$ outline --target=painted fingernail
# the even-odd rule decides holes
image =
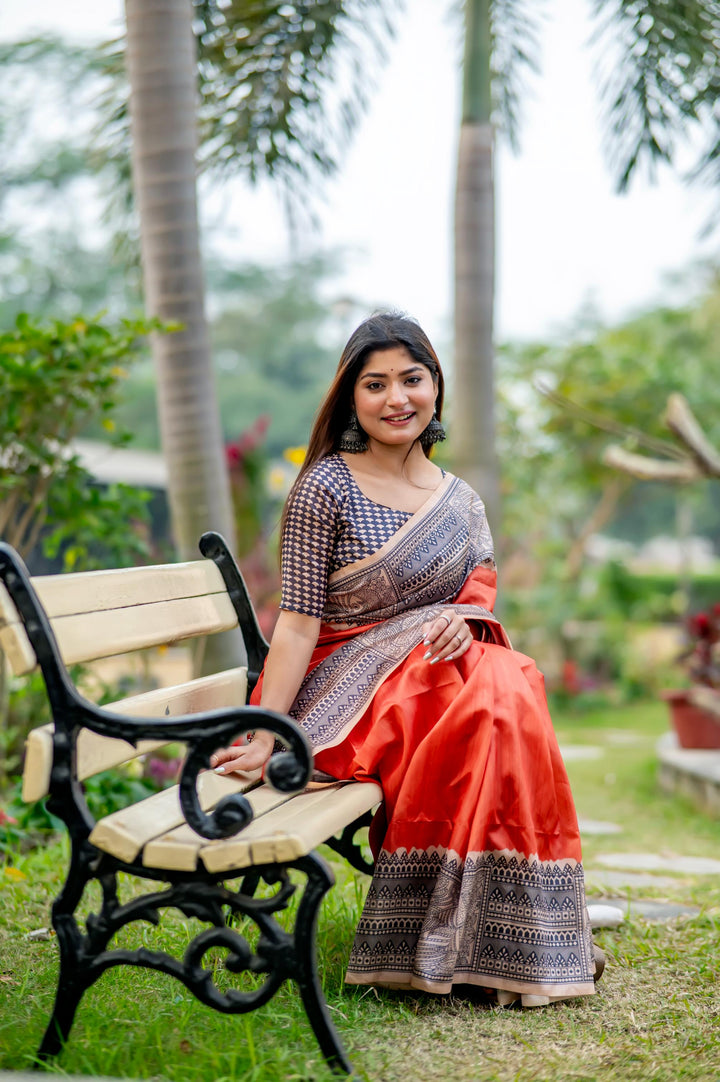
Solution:
[[[214,767],[214,772],[220,774],[224,774],[225,772],[225,767],[223,766],[219,766],[215,768]]]
[[[426,660],[431,657],[431,652],[428,650],[423,656],[423,660]]]
[[[438,662],[441,659],[436,656],[435,658],[434,656],[430,662],[431,666],[432,665]]]

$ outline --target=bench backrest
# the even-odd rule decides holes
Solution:
[[[31,581],[49,619],[65,664],[69,665],[179,641],[232,628],[237,625],[237,615],[218,567],[208,559],[186,563],[35,577]],[[37,659],[17,610],[4,586],[0,582],[0,643],[16,675],[28,673],[36,667]]]
[[[238,626],[238,615],[221,572],[213,560],[206,559],[187,563],[34,577],[30,582],[44,608],[64,664],[69,665],[180,642],[198,636],[209,635]],[[240,667],[168,688],[162,688],[123,699],[104,708],[130,716],[158,717],[173,716],[242,705],[246,702],[248,683],[247,667]],[[77,776],[81,780],[162,746],[159,742],[143,741],[136,747],[82,729],[77,740]],[[24,622],[7,589],[0,580],[0,644],[15,675],[27,674],[38,666],[38,658],[28,636]],[[34,729],[27,739],[23,786],[23,799],[35,801],[48,793],[53,756],[53,724]]]

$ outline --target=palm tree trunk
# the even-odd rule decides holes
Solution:
[[[453,451],[456,469],[479,493],[485,501],[491,528],[499,533],[500,505],[498,470],[495,443],[495,405],[493,327],[494,291],[494,193],[493,159],[494,135],[491,119],[491,63],[490,0],[466,0],[466,14],[463,101],[459,146],[455,203],[455,383],[453,399]]]
[[[140,217],[142,257],[147,309],[149,315],[181,324],[183,329],[175,333],[153,335],[152,348],[157,371],[159,423],[167,467],[170,509],[175,542],[181,559],[197,559],[199,535],[207,529],[219,530],[234,549],[235,541],[230,495],[204,306],[204,291],[196,197],[196,62],[191,0],[126,0],[128,74],[129,78],[134,190]]]

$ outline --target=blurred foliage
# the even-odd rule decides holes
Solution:
[[[263,445],[267,456],[279,456],[288,445],[306,443],[315,412],[335,370],[355,309],[351,302],[334,303],[327,298],[339,268],[338,254],[309,257],[275,269],[252,264],[238,268],[211,261],[209,268],[211,307],[216,313],[210,326],[220,409],[225,440],[233,441],[266,414],[271,419]],[[119,423],[133,430],[135,446],[159,448],[159,432],[155,410],[154,369],[148,361],[133,368],[123,386],[117,417]],[[96,424],[93,435],[102,436]]]
[[[14,853],[25,851],[51,841],[56,834],[65,829],[63,822],[47,809],[47,796],[38,801],[27,803],[21,798],[22,782],[18,777],[2,791],[2,814],[0,818],[0,859],[11,860]],[[134,762],[96,774],[82,784],[89,812],[96,820],[146,798],[167,785],[155,781],[152,775],[143,773],[143,768],[135,769]]]
[[[252,182],[264,176],[279,182],[295,213],[308,210],[309,182],[334,172],[365,107],[374,74],[386,58],[385,44],[393,37],[393,16],[401,9],[403,0],[301,0],[279,5],[273,0],[257,0],[251,5],[230,0],[193,0],[198,60],[200,167],[218,178],[240,173]],[[48,36],[0,45],[0,83],[9,87],[39,74],[62,87],[65,108],[81,99],[81,131],[65,140],[46,140],[50,173],[56,175],[58,166],[77,176],[90,174],[100,177],[107,216],[119,233],[133,234],[129,141],[128,89],[122,39],[82,48],[57,37]],[[7,171],[10,184],[43,183],[43,169],[36,174],[25,166]],[[25,117],[32,112],[32,95],[25,94]]]
[[[403,5],[396,0],[295,0],[282,4],[257,0],[252,5],[238,0],[194,0],[199,69],[200,112],[199,116],[203,162],[222,172],[241,172],[253,180],[265,174],[292,188],[295,178],[334,171],[367,101],[373,69],[386,59],[385,43],[393,34],[392,15]]]
[[[263,445],[269,422],[269,415],[261,415],[252,426],[240,435],[237,439],[226,444],[225,451],[230,483],[237,539],[237,557],[243,557],[253,548],[260,536],[267,499],[266,492],[266,458]]]
[[[9,778],[21,772],[25,741],[28,733],[31,729],[51,722],[51,714],[43,678],[39,670],[24,677],[9,676],[6,691],[7,698],[5,718],[0,717],[0,792],[7,783]],[[5,661],[0,653],[0,661]]]
[[[128,563],[146,554],[146,544],[138,527],[146,523],[145,495],[126,485],[96,486],[69,446],[91,419],[100,416],[105,433],[115,432],[115,442],[126,443],[130,435],[117,431],[112,415],[120,382],[150,323],[125,321],[113,329],[97,320],[78,318],[67,324],[58,320],[45,325],[21,313],[13,329],[0,334],[0,400],[3,404],[3,427],[0,446],[0,535],[24,555],[31,551],[44,529],[43,548],[47,555],[55,555],[62,549],[67,570]]]
[[[98,107],[104,84],[104,62],[97,49],[78,46],[51,37],[24,42],[0,43],[0,211],[0,274],[4,286],[0,300],[0,326],[8,326],[21,311],[31,311],[38,317],[69,318],[79,311],[108,310],[114,317],[140,308],[139,253],[136,246],[124,244],[121,253],[109,241],[120,227],[106,215],[119,189],[117,170],[98,149]],[[121,221],[135,234],[125,213]]]
[[[598,49],[601,98],[605,112],[607,152],[622,191],[641,160],[651,167],[659,162],[673,163],[679,146],[695,156],[695,167],[689,171],[691,178],[715,168],[719,135],[717,104],[720,88],[720,8],[715,0],[685,0],[681,3],[669,3],[665,0],[592,0],[595,27],[592,44]]]
[[[676,500],[690,502],[697,531],[715,539],[716,552],[720,535],[720,484],[707,481],[682,491],[619,477],[601,462],[603,449],[611,441],[624,440],[628,447],[669,444],[661,421],[668,395],[676,390],[685,395],[711,440],[720,440],[720,383],[712,378],[720,353],[720,278],[712,275],[701,298],[683,308],[649,311],[616,327],[584,326],[569,343],[505,346],[498,359],[500,398],[500,457],[503,473],[503,535],[500,547],[500,574],[503,615],[513,632],[513,644],[536,654],[547,642],[556,644],[555,669],[580,658],[588,679],[600,683],[625,679],[630,621],[680,620],[686,606],[713,602],[718,579],[693,575],[690,569],[641,578],[617,563],[600,567],[588,561],[585,548],[593,533],[618,534],[639,542],[658,535],[676,536]],[[636,670],[625,688],[630,694],[642,675]]]
[[[597,531],[608,526],[622,506],[631,508],[637,500],[647,500],[649,490],[641,483],[620,478],[601,462],[604,446],[621,438],[630,450],[647,443],[671,447],[662,420],[668,395],[676,390],[685,395],[711,441],[720,441],[720,381],[709,377],[717,368],[720,351],[720,278],[714,273],[699,300],[680,309],[655,309],[615,327],[585,326],[570,343],[510,345],[501,348],[498,363],[501,420],[499,453],[503,469],[504,503],[504,534],[511,539],[508,555],[512,555],[514,545],[566,552],[577,542],[604,495],[611,493],[604,522],[598,522]],[[709,482],[698,485],[693,502],[707,513],[707,533],[720,532],[718,484]],[[654,495],[663,494],[664,529],[657,531],[658,521],[651,522],[655,532],[674,533],[674,490],[650,485]],[[557,401],[542,391],[558,392],[566,401]]]

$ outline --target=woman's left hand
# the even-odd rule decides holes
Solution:
[[[429,621],[423,625],[424,641],[427,651],[424,657],[432,664],[442,660],[457,659],[466,653],[475,637],[466,620],[451,609],[447,609],[437,617]]]

